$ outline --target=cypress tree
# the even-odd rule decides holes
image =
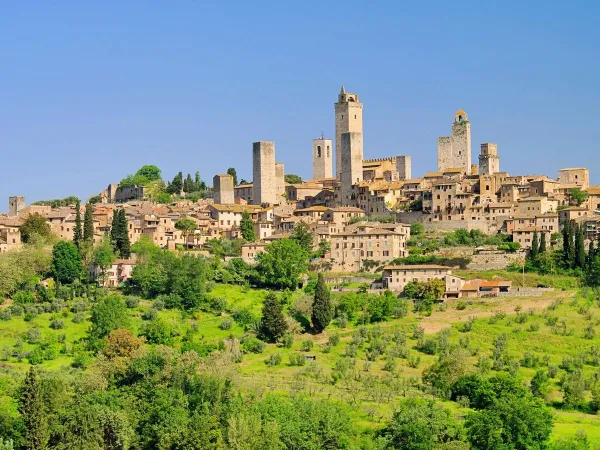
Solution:
[[[547,249],[546,237],[546,233],[542,231],[541,236],[539,248],[539,253],[545,253]]]
[[[89,201],[86,205],[86,208],[84,216],[84,227],[83,238],[85,242],[93,242],[94,235],[93,214],[93,206]]]
[[[195,191],[195,186],[190,174],[188,173],[186,178],[183,183],[183,188],[184,192],[189,193]]]
[[[564,223],[562,232],[563,246],[563,260],[568,267],[569,265],[569,252],[570,230],[570,223],[568,220]]]
[[[578,226],[576,231],[575,242],[575,255],[574,266],[581,269],[585,268],[586,260],[586,256],[583,230],[581,226]]]
[[[128,230],[128,224],[126,216],[124,209],[121,209],[119,213],[119,243],[118,245],[121,258],[129,258],[131,254],[131,247]]]
[[[254,225],[251,218],[249,213],[245,210],[242,214],[242,217],[240,223],[240,232],[244,240],[250,242],[254,242],[256,239]]]
[[[266,296],[263,304],[261,326],[261,334],[264,339],[270,342],[276,342],[284,335],[287,330],[287,324],[284,317],[282,304],[274,292],[269,292]]]
[[[23,421],[26,429],[26,439],[25,448],[33,450],[41,450],[46,449],[49,437],[48,424],[41,383],[36,369],[32,366],[27,374],[23,383],[19,405],[19,411],[23,417]]]
[[[73,242],[79,250],[82,240],[82,227],[80,207],[80,203],[79,199],[76,203],[76,211],[75,224],[74,231]]]
[[[537,231],[534,231],[532,245],[530,252],[530,258],[531,260],[535,260],[539,252],[539,240]]]
[[[596,256],[596,249],[594,245],[594,241],[592,240],[589,245],[587,258],[586,262],[588,270],[589,269],[594,261]]]
[[[333,317],[333,310],[330,298],[330,289],[326,284],[322,273],[319,272],[316,286],[311,319],[314,329],[320,333],[324,330],[331,321]]]

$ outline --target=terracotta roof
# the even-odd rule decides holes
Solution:
[[[390,265],[384,267],[384,270],[407,270],[405,271],[414,270],[421,270],[434,269],[447,270],[451,270],[451,267],[438,265]]]
[[[334,208],[329,208],[334,212],[365,212],[361,209],[356,207],[338,207]]]
[[[425,174],[424,178],[429,178],[442,177],[443,175],[442,173],[438,172],[429,172]]]
[[[330,208],[328,208],[324,206],[314,206],[305,208],[301,209],[297,209],[293,212],[295,213],[300,212],[323,212],[328,210]]]
[[[481,283],[481,280],[471,280],[464,283],[460,290],[463,291],[478,291]]]

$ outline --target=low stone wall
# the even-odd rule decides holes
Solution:
[[[355,283],[368,283],[370,286],[376,279],[360,277],[347,276],[349,277],[341,276],[324,276],[325,282],[329,284]]]
[[[553,292],[555,288],[526,288],[521,287],[517,288],[513,288],[508,292],[504,292],[498,293],[498,297],[527,297],[540,296],[548,292]]]
[[[495,254],[476,254],[471,257],[471,263],[466,267],[470,270],[502,270],[512,263],[522,261],[524,257],[524,253],[518,252],[517,253]]]

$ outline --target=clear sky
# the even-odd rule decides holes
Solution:
[[[477,162],[480,142],[498,143],[502,169],[512,174],[546,174],[555,178],[559,168],[586,166],[592,171],[592,182],[600,183],[598,125],[600,118],[600,1],[470,2],[335,1],[269,2],[191,1],[98,1],[3,1],[0,6],[0,211],[6,211],[8,195],[25,195],[29,201],[76,195],[84,199],[146,164],[157,164],[169,180],[179,171],[200,173],[210,183],[213,175],[234,166],[241,178],[251,179],[251,150],[253,140],[275,140],[277,160],[285,163],[286,172],[311,178],[311,140],[324,131],[326,137],[334,137],[334,103],[342,83],[364,103],[365,158],[409,154],[413,159],[413,177],[436,169],[436,137],[449,135],[454,112],[462,108],[469,114],[472,130],[473,162]]]

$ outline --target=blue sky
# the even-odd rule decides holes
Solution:
[[[365,1],[325,2],[132,1],[66,2],[2,2],[0,9],[0,154],[3,160],[0,187],[0,211],[6,211],[8,195],[25,195],[28,201],[76,195],[84,199],[146,164],[157,164],[169,180],[180,170],[193,173],[198,169],[205,180],[233,165],[241,178],[251,179],[251,150],[253,140],[275,140],[277,160],[285,163],[287,172],[311,177],[311,140],[324,131],[327,137],[334,137],[334,103],[342,83],[364,103],[365,158],[407,154],[413,157],[413,176],[436,169],[436,137],[449,134],[454,112],[462,107],[471,121],[474,163],[482,142],[498,143],[502,169],[514,174],[546,174],[555,178],[558,168],[586,166],[592,171],[592,182],[599,183],[597,126],[600,121],[600,2],[432,2]]]

